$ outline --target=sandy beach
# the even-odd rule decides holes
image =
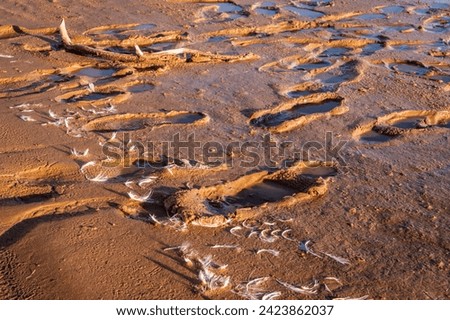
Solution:
[[[404,0],[210,1],[182,0],[154,1],[35,1],[3,0],[0,5],[0,270],[0,299],[220,299],[450,299],[450,214],[450,3],[446,1]]]

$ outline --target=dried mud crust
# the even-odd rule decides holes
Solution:
[[[288,207],[300,202],[311,201],[327,193],[330,177],[337,173],[337,169],[330,163],[309,163],[301,162],[289,168],[280,170],[273,173],[264,171],[248,174],[230,182],[214,186],[177,192],[163,202],[168,213],[181,215],[185,222],[189,223],[194,221],[206,224],[210,222],[218,223],[227,221],[228,219],[243,220],[255,217],[257,208]]]

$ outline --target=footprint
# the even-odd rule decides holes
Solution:
[[[150,128],[159,127],[167,125],[192,124],[198,125],[206,123],[209,121],[209,116],[200,112],[176,111],[169,111],[171,112],[149,113],[139,113],[133,114],[129,113],[125,114],[119,114],[100,117],[90,121],[81,128],[86,131],[97,132],[135,131]]]
[[[313,94],[305,97],[297,98],[281,104],[274,108],[266,110],[258,111],[250,117],[250,123],[252,126],[265,128],[274,133],[280,133],[290,131],[294,129],[299,128],[313,121],[321,120],[333,116],[341,115],[349,111],[347,106],[343,105],[343,98],[334,93],[329,92],[325,93]]]
[[[437,33],[443,33],[448,32],[448,31],[450,27],[450,15],[449,13],[445,13],[443,14],[435,15],[431,17],[424,20],[422,26],[423,29],[430,32]]]
[[[361,74],[362,76],[366,67],[366,62],[363,60],[351,60],[347,62],[342,61],[338,61],[331,67],[326,69],[316,70],[314,71],[318,74],[313,74],[313,78],[315,81],[319,81],[325,86],[329,87],[333,87],[335,90],[344,83],[347,84],[353,83],[359,81]]]
[[[278,90],[278,93],[282,96],[284,96],[288,98],[298,98],[308,96],[317,93],[328,91],[326,86],[319,82],[303,82],[300,84],[296,85],[287,87],[283,87]]]
[[[289,168],[280,170],[273,173],[265,171],[249,174],[241,177],[236,180],[218,185],[196,189],[180,191],[166,199],[164,203],[168,214],[179,214],[188,223],[195,221],[205,225],[207,222],[224,223],[229,219],[243,220],[253,218],[256,213],[253,209],[260,207],[271,209],[278,207],[288,207],[297,203],[315,199],[326,193],[328,187],[329,177],[338,174],[336,169],[331,163],[309,162],[310,163],[301,162]]]
[[[74,91],[61,95],[55,98],[56,102],[72,104],[79,106],[100,106],[110,104],[118,104],[127,100],[131,95],[131,93],[126,91],[123,89],[118,87],[105,85],[106,86],[97,86],[93,89],[88,87],[87,88]]]
[[[432,111],[410,110],[395,112],[379,118],[376,121],[360,126],[354,130],[353,135],[354,139],[364,143],[382,143],[387,142],[397,137],[405,135],[422,133],[423,132],[431,132],[445,128],[450,128],[450,111]]]
[[[389,62],[383,61],[387,68],[397,73],[401,73],[415,76],[427,79],[444,83],[450,83],[450,66],[446,65],[426,65],[420,61],[412,60],[406,60],[402,61],[393,61]]]
[[[5,88],[0,93],[0,98],[6,98],[19,97],[47,92],[57,88],[59,84],[70,80],[70,76],[63,74],[59,74],[58,70],[36,70],[23,77],[18,77],[4,78],[0,79],[0,85]]]

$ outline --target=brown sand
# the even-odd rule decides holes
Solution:
[[[450,99],[450,7],[430,1],[342,1],[297,1],[297,8],[288,1],[256,6],[254,1],[236,0],[235,5],[213,1],[126,1],[109,0],[100,2],[55,0],[38,2],[3,0],[0,6],[0,118],[0,207],[0,299],[226,299],[259,298],[276,291],[285,299],[367,298],[372,299],[449,299]],[[200,149],[190,155],[185,151],[159,166],[149,166],[153,160],[131,148],[126,158],[108,159],[101,146],[119,132],[109,143],[126,145],[125,137],[145,144],[152,140],[157,148],[179,132],[183,141],[192,132],[199,143],[261,142],[267,132],[275,143],[292,142],[297,148],[309,142],[310,151],[278,157],[272,169],[262,162],[244,165],[249,153],[236,151],[226,153],[233,163],[204,163]],[[335,145],[348,140],[340,152],[326,154],[316,146],[325,143],[329,131]],[[267,277],[260,286],[242,284],[260,277]],[[227,264],[225,269],[204,262],[209,254],[217,264]],[[150,194],[149,203],[133,200]],[[58,27],[64,17],[68,34]],[[308,289],[293,291],[285,283]],[[255,154],[263,158],[263,149],[256,149]],[[153,177],[139,185],[142,177]]]

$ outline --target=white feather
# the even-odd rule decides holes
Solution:
[[[228,276],[223,276],[215,274],[210,270],[208,269],[202,269],[199,273],[199,278],[202,283],[202,284],[206,286],[208,290],[216,290],[223,289],[229,286],[230,282],[230,277]]]
[[[281,292],[271,292],[273,293],[268,293],[263,295],[262,300],[273,300],[281,296],[282,295]]]
[[[277,282],[288,289],[294,292],[299,293],[306,295],[313,295],[317,294],[317,291],[319,287],[319,284],[316,280],[314,283],[311,287],[297,287],[288,283],[281,281],[277,279]]]
[[[10,109],[17,109],[26,108],[30,107],[30,104],[28,103],[24,103],[22,104],[10,107]]]
[[[151,190],[145,195],[139,195],[133,191],[128,192],[130,199],[140,202],[151,202],[151,197],[153,193],[153,191]]]
[[[96,165],[96,161],[91,161],[85,164],[80,168],[81,172],[85,173],[85,169],[89,167],[94,166]]]
[[[341,264],[345,265],[350,264],[350,261],[348,259],[333,255],[325,252],[320,252],[332,259],[336,261]]]
[[[231,228],[230,231],[231,234],[237,237],[241,237],[243,236],[238,233],[237,232],[238,230],[242,230],[242,227],[238,226]]]
[[[135,182],[132,180],[128,180],[124,183],[126,187],[131,188],[132,186]]]
[[[110,113],[116,113],[117,111],[116,107],[113,105],[111,103],[109,107],[105,107],[105,112]]]
[[[284,230],[281,234],[282,238],[283,238],[290,241],[295,241],[295,240],[288,236],[288,232],[289,233],[293,230],[291,229],[286,229],[288,230]]]
[[[71,154],[75,156],[76,157],[86,157],[88,155],[89,151],[89,149],[87,149],[84,151],[80,152],[78,151],[74,148],[72,149],[71,150]]]
[[[19,118],[24,121],[29,122],[34,122],[37,121],[33,118],[29,116],[21,115],[20,114]]]
[[[136,43],[134,47],[135,47],[136,54],[140,57],[144,56],[144,54],[140,48]]]
[[[269,236],[268,233],[272,231],[269,229],[264,229],[259,235],[260,240],[264,241],[265,242],[272,243],[276,241],[277,239],[277,237]]]
[[[321,256],[312,251],[309,247],[310,240],[309,240],[305,242],[301,242],[299,245],[299,248],[300,250],[313,255],[317,257],[322,258]]]
[[[88,91],[91,93],[95,93],[96,89],[95,90],[95,85],[93,83],[89,83],[88,86]]]
[[[239,246],[235,245],[211,245],[213,246],[209,246],[213,249],[236,249],[240,248]]]
[[[52,110],[48,110],[48,113],[51,118],[55,119],[59,119],[59,118],[56,113],[55,114]]]
[[[102,173],[99,173],[98,175],[93,178],[86,178],[89,180],[95,182],[106,182],[109,178],[106,174]]]
[[[279,256],[280,252],[276,250],[270,249],[261,249],[257,251],[257,254],[265,253],[269,253],[275,256]]]

